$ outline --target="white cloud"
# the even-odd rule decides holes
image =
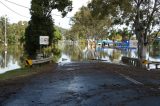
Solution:
[[[13,23],[17,22],[21,20],[29,21],[30,20],[30,16],[29,9],[18,6],[13,4],[14,3],[7,2],[7,0],[3,0],[1,0],[0,5],[0,16],[8,15],[6,16],[8,17],[10,22]],[[69,22],[70,18],[67,18],[67,17],[70,17],[74,16],[74,15],[79,9],[82,5],[87,5],[87,4],[89,0],[72,0],[73,2],[73,8],[72,12],[68,13],[68,14],[66,18],[65,16],[65,18],[62,18],[59,16],[54,15],[55,14],[60,15],[62,15],[56,10],[55,9],[52,13],[52,15],[55,21],[55,25],[58,25],[64,28],[70,28]],[[26,7],[30,7],[30,4],[31,0],[8,0],[9,1],[22,5]],[[8,7],[16,12],[19,13],[17,14],[15,13],[14,12],[10,10],[6,7],[4,5],[8,6]],[[21,15],[24,15],[22,16],[19,16]],[[25,16],[24,18],[23,16]],[[19,15],[18,14],[19,14],[21,14]],[[26,18],[27,17],[29,18]]]

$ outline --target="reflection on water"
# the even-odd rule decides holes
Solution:
[[[86,44],[80,44],[82,45],[77,44],[73,44],[69,43],[70,44],[65,43],[61,43],[62,54],[62,59],[63,58],[68,58],[66,59],[70,61],[68,62],[76,61],[80,61],[97,60],[103,60],[103,61],[119,63],[121,59],[122,56],[133,57],[131,58],[136,58],[138,57],[137,53],[137,49],[125,49],[127,48],[119,49],[107,48],[103,48],[99,45],[96,46],[96,48],[89,48],[84,45]],[[160,50],[155,48],[156,47],[150,47],[149,51],[151,52],[147,53],[146,53],[147,55],[146,59],[148,60],[155,61],[160,61]],[[63,56],[67,56],[65,57],[63,57]]]
[[[10,70],[16,69],[21,67],[22,63],[20,61],[20,57],[22,53],[22,49],[20,47],[16,46],[10,46],[12,47],[4,48],[0,48],[0,74]]]
[[[149,48],[149,56],[150,54],[149,59],[155,61],[160,61],[160,47],[156,46],[153,46]]]
[[[63,53],[62,54],[62,55],[60,59],[58,61],[59,65],[62,65],[66,63],[70,63],[71,62],[70,57],[66,55]]]
[[[86,44],[77,45],[79,44],[73,44],[61,43],[62,55],[61,59],[59,60],[62,60],[62,58],[65,58],[71,62],[72,61],[80,61],[97,60],[101,60],[111,62],[118,62],[116,63],[120,62],[122,56],[135,57],[137,57],[137,50],[133,49],[122,49],[124,50],[117,49],[107,48],[103,48],[99,45],[96,46],[96,48],[89,48],[84,45]]]
[[[53,55],[60,64],[76,61],[80,61],[97,60],[103,60],[103,61],[119,63],[121,59],[122,56],[133,57],[138,57],[137,54],[137,50],[135,49],[119,49],[105,48],[101,48],[101,46],[97,45],[96,48],[88,48],[84,43],[80,44],[76,43],[72,43],[60,42],[59,48],[60,47],[62,53],[58,52],[53,53]],[[23,48],[22,48],[18,46],[10,46],[7,48],[0,48],[0,73],[4,73],[4,72],[22,67],[24,65],[21,59],[23,56]],[[155,46],[149,48],[149,53],[147,53],[147,60],[158,61],[160,61],[160,48],[159,48]]]
[[[26,60],[24,52],[22,47],[16,45],[14,46],[9,46],[6,48],[0,48],[0,74],[4,73],[11,70],[17,69],[23,67],[24,67],[25,63],[24,65],[25,61],[24,63],[25,58]],[[53,61],[55,61],[59,60],[59,59],[61,56],[61,52],[58,48],[54,48],[53,50],[49,48],[48,52],[47,52],[48,54],[53,56]],[[50,50],[52,51],[49,51]]]

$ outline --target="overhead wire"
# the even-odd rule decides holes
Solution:
[[[30,8],[19,4],[8,0],[5,0],[5,1],[18,6],[28,9],[30,9]],[[53,14],[53,13],[50,15],[58,16],[59,17],[63,17],[61,15]],[[71,17],[65,16],[65,18],[73,18]]]
[[[5,1],[18,6],[25,8],[30,9],[30,8],[16,3],[8,0],[5,0]]]
[[[25,16],[19,13],[12,9],[4,3],[5,2],[8,2],[15,5],[26,9],[30,9],[30,8],[22,5],[8,0],[3,0],[5,1],[3,2],[1,0],[0,0],[0,3],[8,9],[14,13],[18,15],[26,18],[31,18],[27,16]],[[62,15],[55,14],[51,13],[51,15],[58,16],[58,17],[62,17]],[[72,17],[65,16],[64,18],[68,18],[71,19]],[[70,24],[70,21],[69,22]]]
[[[25,16],[15,11],[9,7],[1,1],[0,2],[1,4],[11,11],[18,15],[26,18],[31,18],[26,16]]]

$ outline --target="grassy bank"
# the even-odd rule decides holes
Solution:
[[[0,81],[10,79],[16,78],[21,76],[25,76],[33,73],[32,70],[31,72],[29,68],[21,68],[19,69],[12,70],[2,74],[0,74]]]
[[[21,78],[29,76],[36,74],[39,74],[40,73],[54,70],[54,69],[56,65],[57,64],[51,63],[49,64],[42,65],[40,66],[28,67],[12,70],[7,72],[3,74],[0,74],[0,81],[9,80],[7,79],[12,79]]]

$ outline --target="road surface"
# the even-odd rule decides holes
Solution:
[[[13,94],[0,105],[5,106],[160,106],[160,88],[146,85],[146,80],[136,79],[121,73],[119,70],[115,70],[107,68],[107,69],[100,65],[102,63],[96,62],[79,62],[75,63],[60,64],[56,69],[57,70],[37,76],[33,78],[19,91]]]

